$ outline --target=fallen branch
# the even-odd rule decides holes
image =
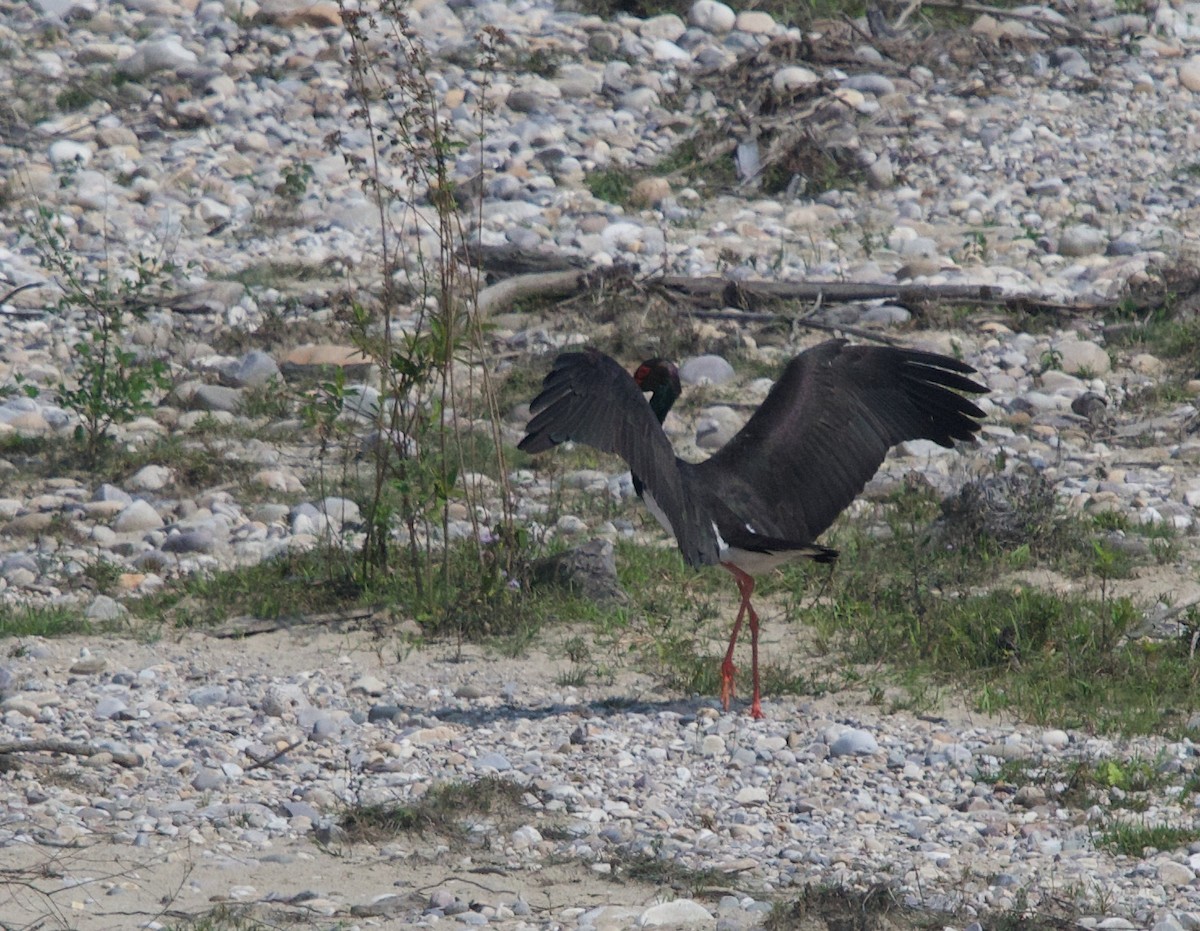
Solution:
[[[267,756],[260,758],[255,756],[246,750],[246,755],[250,757],[254,762],[249,766],[245,768],[246,772],[269,765],[296,748],[300,746],[308,739],[302,736],[276,752]]]
[[[996,19],[1011,19],[1029,23],[1036,26],[1074,38],[1092,41],[1102,41],[1109,38],[1070,23],[1057,21],[1039,13],[1004,8],[961,0],[921,0],[915,7],[929,7],[991,16]],[[902,21],[912,12],[913,6],[909,6],[896,23],[897,28],[903,25]]]
[[[0,307],[5,304],[14,296],[26,290],[43,287],[45,282],[32,282],[13,288],[2,297],[0,297]],[[17,309],[0,310],[4,314],[9,316],[30,317],[42,315],[47,312],[43,309],[25,309],[19,308]]]
[[[932,302],[960,302],[1052,311],[1093,312],[1117,305],[1065,304],[1026,294],[1007,294],[997,287],[986,285],[948,285],[841,282],[814,282],[736,281],[715,277],[698,278],[674,276],[665,276],[653,282],[668,290],[729,307],[753,311],[767,302],[788,301],[831,302],[888,301],[909,307]]]
[[[36,753],[40,752],[59,753],[89,758],[102,753],[110,754],[114,762],[127,768],[142,765],[143,761],[139,755],[131,752],[107,750],[91,744],[78,743],[63,739],[50,738],[35,740],[0,743],[0,756],[27,753]]]
[[[673,300],[683,300],[718,311],[737,309],[748,312],[738,318],[747,322],[771,322],[794,317],[770,312],[755,313],[779,302],[838,303],[885,301],[912,309],[924,305],[946,302],[998,306],[1026,312],[1092,314],[1116,309],[1117,302],[1089,303],[1062,303],[1031,294],[1007,292],[993,285],[952,285],[830,281],[736,281],[720,277],[665,276],[639,279],[639,286],[657,289]],[[482,290],[478,299],[479,310],[485,314],[501,312],[517,301],[532,298],[545,301],[571,298],[595,289],[599,283],[610,280],[611,272],[574,270],[514,276]]]
[[[480,291],[476,303],[478,312],[485,316],[500,311],[525,298],[536,297],[540,299],[549,299],[574,295],[583,286],[587,273],[582,269],[554,272],[526,274],[503,280]]]
[[[342,611],[303,615],[295,617],[261,618],[250,616],[242,616],[231,619],[225,625],[208,631],[209,636],[220,639],[235,639],[304,626],[330,625],[346,621],[362,620],[371,617],[374,613],[374,609],[356,608]]]

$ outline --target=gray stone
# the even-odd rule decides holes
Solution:
[[[1160,863],[1158,869],[1158,878],[1167,886],[1190,886],[1196,879],[1196,873],[1184,864],[1171,860]]]
[[[195,53],[184,47],[178,38],[170,37],[163,39],[148,41],[141,44],[133,55],[119,63],[118,70],[122,73],[135,77],[140,77],[160,71],[173,71],[197,63],[198,59]]]
[[[1111,361],[1106,351],[1099,345],[1089,340],[1067,338],[1055,341],[1052,347],[1057,356],[1059,366],[1064,371],[1071,374],[1087,373],[1092,376],[1103,376],[1111,370]]]
[[[877,742],[871,733],[862,729],[848,728],[839,735],[829,747],[830,756],[837,757],[851,755],[869,755],[875,753],[879,748]]]
[[[200,385],[192,392],[187,404],[188,410],[215,412],[235,413],[241,409],[242,403],[242,393],[240,389],[214,385]]]
[[[126,703],[120,699],[112,696],[108,696],[100,699],[96,704],[94,711],[94,715],[97,719],[106,720],[119,717],[125,713],[128,707]]]
[[[326,515],[331,522],[340,525],[355,525],[360,524],[362,520],[360,508],[353,500],[342,497],[330,496],[323,499],[317,506],[318,511]]]
[[[211,791],[219,788],[229,781],[222,769],[207,766],[201,768],[191,782],[191,786],[198,791]]]
[[[881,74],[860,74],[851,76],[842,82],[843,86],[868,94],[876,96],[886,96],[896,92],[896,86],[892,80]]]
[[[221,373],[223,383],[233,388],[263,387],[268,385],[273,381],[282,381],[280,369],[274,358],[262,350],[253,350],[231,365],[225,367]]]
[[[695,440],[697,446],[702,449],[717,450],[724,446],[741,428],[744,422],[743,416],[728,406],[719,405],[704,409],[697,422]]]
[[[128,613],[123,605],[106,595],[101,594],[94,598],[85,611],[85,615],[89,620],[101,622],[112,622],[122,618]]]
[[[125,505],[131,504],[134,500],[132,496],[122,489],[109,483],[106,483],[99,486],[91,499],[96,502],[116,502]]]
[[[193,689],[186,694],[189,702],[199,708],[203,708],[225,703],[229,696],[229,691],[225,686],[217,685],[208,685]]]
[[[170,553],[211,553],[215,547],[216,541],[213,533],[206,529],[200,529],[170,534],[161,544],[161,550]]]
[[[512,765],[508,758],[502,754],[497,752],[490,752],[482,755],[474,761],[474,768],[478,770],[486,769],[490,769],[502,772],[510,770]]]
[[[40,568],[36,559],[27,553],[18,553],[5,557],[0,563],[0,577],[15,587],[24,587],[34,583],[40,573]]]
[[[683,362],[679,369],[679,376],[682,383],[695,385],[707,382],[716,385],[723,384],[733,379],[735,375],[734,369],[727,360],[720,356],[709,354],[690,358]]]
[[[555,585],[577,593],[587,599],[607,604],[625,604],[629,599],[617,579],[614,546],[610,541],[598,538],[571,549],[539,559],[532,567],[531,576],[533,585]]]
[[[1064,229],[1060,237],[1058,247],[1059,254],[1070,257],[1080,257],[1101,254],[1105,251],[1108,245],[1108,238],[1100,229],[1084,224],[1077,224]]]
[[[274,717],[282,717],[286,714],[301,708],[307,708],[310,704],[307,697],[299,685],[292,684],[276,684],[269,687],[264,694],[261,705],[262,709],[265,713]]]
[[[517,89],[511,92],[506,99],[506,103],[509,109],[519,113],[533,113],[543,109],[547,101],[542,95],[533,91]]]

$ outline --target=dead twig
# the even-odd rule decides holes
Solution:
[[[230,639],[241,638],[304,626],[332,625],[346,621],[364,620],[374,615],[374,609],[364,608],[353,608],[340,611],[303,615],[295,617],[261,618],[250,616],[242,616],[230,619],[225,625],[208,631],[209,636],[220,639]]]
[[[280,758],[303,744],[308,739],[305,737],[301,737],[290,743],[283,748],[272,754],[265,757],[256,757],[247,750],[246,755],[250,757],[254,762],[245,768],[245,771],[249,771],[270,765]]]

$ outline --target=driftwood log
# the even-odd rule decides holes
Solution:
[[[1013,312],[1090,314],[1117,309],[1118,302],[1064,304],[1034,294],[1012,293],[990,285],[948,285],[881,282],[809,281],[804,282],[736,280],[718,277],[690,277],[667,275],[635,279],[637,287],[661,292],[685,313],[712,318],[735,317],[744,322],[764,323],[782,320],[817,326],[816,322],[794,319],[801,314],[770,310],[782,303],[811,304],[819,307],[830,303],[887,302],[915,310],[935,304],[964,304],[1005,308]],[[477,299],[477,308],[484,316],[507,311],[516,302],[534,299],[542,302],[571,299],[613,284],[616,279],[634,280],[629,269],[599,270],[574,269],[518,274],[481,289]],[[476,250],[469,260],[482,264],[487,260]]]

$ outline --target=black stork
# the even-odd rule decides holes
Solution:
[[[838,552],[814,542],[863,489],[894,444],[924,438],[945,447],[974,438],[985,412],[960,393],[983,394],[988,389],[967,377],[976,369],[946,355],[884,346],[852,345],[838,338],[818,345],[793,358],[744,427],[721,449],[705,461],[693,464],[677,458],[661,425],[681,392],[677,366],[658,357],[642,363],[631,377],[614,359],[594,349],[559,354],[531,406],[532,416],[519,449],[535,454],[567,441],[580,442],[623,458],[631,470],[635,490],[665,529],[675,537],[684,559],[692,568],[719,563],[734,575],[742,599],[721,670],[721,700],[727,711],[734,688],[733,652],[744,619],[750,619],[753,680],[752,717],[762,718],[758,669],[758,617],[751,603],[756,575],[797,557],[832,563]]]

